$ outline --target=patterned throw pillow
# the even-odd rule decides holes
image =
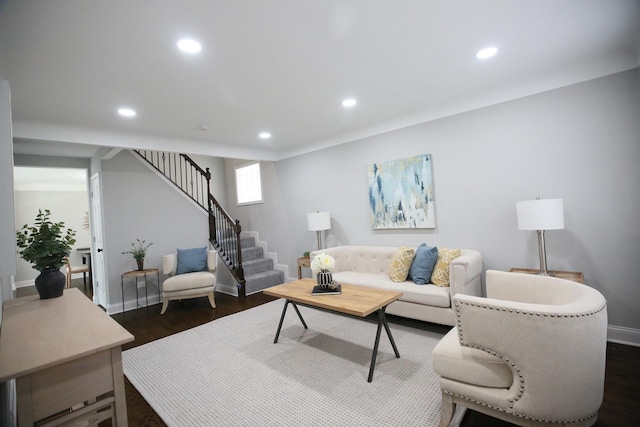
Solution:
[[[431,277],[431,282],[435,285],[442,287],[446,287],[450,286],[449,268],[451,261],[461,255],[460,249],[456,249],[438,248],[438,258]]]
[[[394,282],[402,282],[406,281],[412,261],[414,257],[414,249],[403,246],[397,250],[392,259],[389,269],[389,277]]]

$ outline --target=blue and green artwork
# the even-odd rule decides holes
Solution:
[[[369,198],[372,229],[411,228],[435,228],[435,210],[433,192],[432,165],[430,154],[426,154],[402,159],[371,164],[368,169]]]

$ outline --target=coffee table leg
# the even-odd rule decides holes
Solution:
[[[309,329],[308,328],[302,316],[298,309],[297,305],[293,302],[287,299],[284,306],[280,320],[276,335],[274,340],[274,344],[277,343],[281,329],[285,316],[288,304],[291,303],[295,310],[305,329]]]
[[[286,298],[285,302],[281,316],[279,323],[274,341],[274,344],[277,343],[281,329],[285,316],[288,305],[290,301]]]
[[[385,312],[386,306],[378,310],[378,324],[375,342],[374,347],[372,354],[370,369],[369,373],[368,382],[372,382],[375,365],[379,344],[382,327],[384,325],[385,329],[390,340],[396,356],[398,359],[400,356],[388,325],[386,319]]]
[[[381,309],[382,313],[383,324],[387,333],[388,337],[389,338],[395,354],[397,358],[400,358],[400,356],[394,340],[387,322],[385,312],[386,306]]]
[[[376,337],[373,350],[372,355],[369,374],[368,378],[368,382],[372,382],[375,365],[378,349],[381,331],[383,324],[383,312],[381,308],[378,312],[378,323]]]
[[[305,329],[309,329],[308,328],[302,316],[301,315],[297,306],[294,302],[291,302],[291,303],[295,310],[299,318]]]

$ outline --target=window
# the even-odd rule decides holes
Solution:
[[[236,167],[235,171],[237,196],[237,204],[242,205],[258,203],[262,203],[262,190],[261,185],[260,162],[254,163],[242,166]]]

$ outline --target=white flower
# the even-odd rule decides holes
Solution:
[[[316,273],[323,271],[331,272],[335,266],[335,261],[333,257],[325,253],[321,253],[314,257],[314,258],[310,265],[311,270]]]

